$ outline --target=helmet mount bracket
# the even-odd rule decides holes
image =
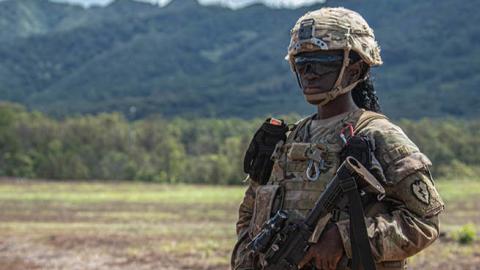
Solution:
[[[328,46],[326,42],[319,38],[315,37],[315,20],[313,19],[307,19],[303,21],[302,20],[299,30],[298,35],[299,41],[295,45],[295,49],[297,50],[301,48],[302,44],[307,43],[313,44],[318,47],[322,50],[328,50]]]

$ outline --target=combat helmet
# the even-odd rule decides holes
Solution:
[[[338,96],[352,90],[355,86],[367,78],[362,78],[344,87],[341,84],[344,73],[346,68],[349,64],[349,55],[351,51],[356,52],[365,63],[371,67],[383,64],[380,54],[380,49],[375,39],[373,31],[361,15],[356,12],[342,7],[334,8],[325,7],[318,10],[312,11],[307,13],[299,19],[291,31],[291,39],[286,58],[289,62],[293,72],[299,77],[294,64],[295,56],[301,53],[308,52],[313,52],[321,50],[344,50],[343,64],[337,79],[332,89],[325,93],[321,93],[306,95],[306,99],[311,103],[323,105],[334,99]]]

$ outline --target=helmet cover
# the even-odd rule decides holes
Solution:
[[[328,92],[309,95],[306,95],[307,101],[313,104],[324,105],[338,96],[352,90],[359,83],[367,78],[362,78],[343,88],[341,84],[345,69],[349,64],[349,57],[350,51],[356,52],[365,63],[371,67],[383,64],[380,54],[380,49],[375,39],[373,31],[361,15],[349,9],[339,7],[337,8],[323,8],[307,13],[299,19],[291,31],[291,39],[286,60],[288,60],[293,71],[297,73],[294,60],[296,55],[306,52],[313,52],[325,50],[344,50],[344,58],[343,65],[336,82],[332,90]]]

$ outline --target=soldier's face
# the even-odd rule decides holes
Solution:
[[[333,50],[331,51],[320,51],[312,53],[306,53],[300,54],[295,57],[295,67],[299,76],[304,94],[315,94],[327,92],[333,88],[341,69],[343,62],[343,56],[344,52],[341,50]]]

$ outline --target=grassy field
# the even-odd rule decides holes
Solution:
[[[10,270],[29,269],[80,269],[228,269],[230,250],[235,241],[234,223],[237,215],[237,208],[243,194],[243,187],[181,186],[173,186],[153,184],[109,182],[105,183],[67,182],[53,182],[0,180],[0,269]],[[410,260],[410,266],[416,269],[480,269],[480,245],[478,241],[470,245],[460,245],[450,236],[463,225],[471,222],[480,228],[480,182],[469,181],[439,182],[438,187],[448,205],[442,220],[443,237],[431,247]]]

